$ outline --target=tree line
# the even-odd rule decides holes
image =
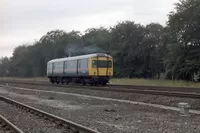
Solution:
[[[200,0],[181,0],[177,3],[175,3],[175,10],[169,13],[168,20],[165,27],[158,23],[151,23],[146,25],[142,25],[133,21],[125,21],[109,28],[103,28],[105,27],[87,29],[83,35],[78,31],[66,32],[62,30],[55,30],[48,32],[32,45],[23,45],[19,46],[14,49],[12,57],[8,58],[3,56],[0,62],[0,76],[31,77],[40,77],[46,75],[46,63],[52,59],[87,54],[97,52],[103,52],[112,55],[114,59],[114,76],[117,77],[142,78],[160,78],[161,72],[165,77],[166,79],[181,80],[194,80],[194,74],[198,75],[200,71]]]

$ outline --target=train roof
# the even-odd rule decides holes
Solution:
[[[113,58],[109,55],[104,53],[93,53],[95,54],[90,54],[78,56],[71,57],[61,58],[51,60],[47,63],[58,62],[60,62],[70,60],[86,59],[88,58],[97,57],[97,56],[100,57],[106,57]]]

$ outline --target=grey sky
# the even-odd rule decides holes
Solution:
[[[164,25],[167,20],[167,15],[173,8],[173,3],[179,0],[31,0],[1,0],[0,3],[0,44],[0,56],[11,56],[14,47],[21,45],[25,43],[31,43],[38,39],[47,32],[51,30],[57,29],[61,29],[67,31],[75,30],[79,30],[82,32],[88,28],[103,26],[109,27],[114,25],[121,21],[125,20],[129,20],[137,22],[145,25],[151,22],[158,22]]]

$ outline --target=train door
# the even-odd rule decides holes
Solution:
[[[81,69],[81,60],[77,60],[77,75],[80,76],[81,75],[81,71],[80,73]]]
[[[55,68],[54,63],[52,63],[52,76],[54,76],[54,70]]]
[[[63,64],[63,78],[65,75],[65,69],[66,61],[64,61]]]

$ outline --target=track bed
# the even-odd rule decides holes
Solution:
[[[112,98],[126,100],[143,102],[147,103],[160,104],[164,105],[177,107],[179,102],[186,102],[190,104],[191,105],[191,109],[195,109],[200,110],[200,99],[196,98],[195,99],[191,98],[187,98],[185,97],[183,98],[172,96],[155,95],[149,94],[131,93],[127,92],[117,92],[100,90],[83,88],[77,87],[79,88],[71,87],[63,87],[45,86],[34,85],[24,84],[10,84],[14,86],[15,86],[28,88],[34,90],[48,91],[52,91],[56,93],[58,92],[62,93],[68,93],[81,94],[86,95],[103,97],[108,98]],[[16,89],[12,89],[12,91],[19,91]]]
[[[28,133],[40,132],[40,133],[44,132],[53,133],[59,132],[61,133],[65,131],[66,133],[70,133],[70,131],[68,131],[58,126],[54,123],[52,123],[32,114],[31,113],[17,107],[13,105],[3,101],[0,101],[0,114],[4,115],[4,116],[11,121],[17,126],[25,132]]]
[[[13,92],[9,90],[1,88],[0,93],[17,100],[35,107],[46,111],[61,117],[72,120],[78,123],[91,128],[96,129],[101,132],[106,133],[118,133],[125,132],[123,133],[138,132],[142,132],[146,133],[153,132],[174,132],[178,133],[187,132],[200,132],[200,126],[199,124],[200,116],[192,114],[190,117],[181,117],[178,112],[146,106],[143,106],[135,104],[130,104],[92,98],[79,96],[74,96],[65,94],[50,93],[46,92],[28,91],[20,90]]]

